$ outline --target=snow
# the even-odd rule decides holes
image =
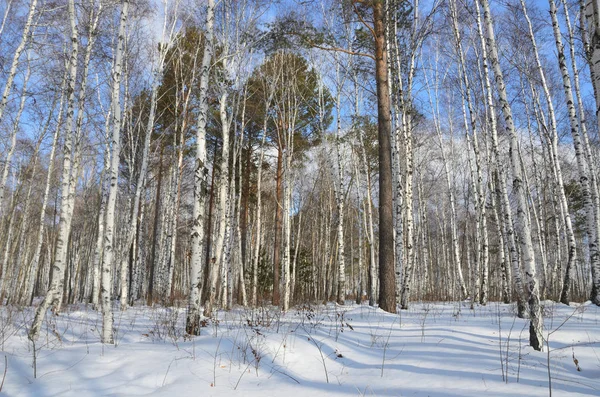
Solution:
[[[275,308],[244,309],[217,312],[218,321],[208,320],[200,336],[190,338],[184,334],[185,308],[135,307],[123,312],[115,311],[115,346],[100,344],[101,317],[99,313],[80,305],[66,308],[58,317],[49,313],[36,346],[37,379],[33,371],[33,347],[25,335],[34,313],[32,308],[0,307],[0,378],[4,370],[4,355],[9,363],[1,393],[7,396],[272,396],[457,396],[545,396],[549,394],[548,361],[550,365],[552,391],[555,396],[600,396],[600,308],[589,303],[568,306],[545,301],[545,337],[549,337],[550,355],[532,350],[528,345],[528,321],[516,318],[514,305],[494,304],[469,310],[469,303],[415,303],[410,310],[394,315],[363,305],[302,305],[282,314]],[[577,371],[575,357],[581,370]]]

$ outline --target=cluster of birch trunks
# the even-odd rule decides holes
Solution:
[[[472,305],[492,301],[517,302],[518,316],[531,318],[531,344],[539,350],[543,345],[541,300],[600,302],[600,197],[598,183],[600,78],[600,0],[550,0],[546,2],[471,0],[316,0],[284,9],[266,0],[65,0],[0,0],[0,146],[0,294],[3,304],[38,305],[29,335],[36,340],[48,310],[58,313],[64,304],[89,302],[103,312],[102,342],[113,343],[113,309],[141,303],[188,306],[186,332],[198,335],[206,317],[219,308],[273,304],[286,312],[294,303],[356,300],[391,311],[408,308],[411,300],[469,300]]]

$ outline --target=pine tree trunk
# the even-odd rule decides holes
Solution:
[[[378,117],[379,166],[379,284],[380,288],[379,297],[379,308],[391,313],[396,313],[396,290],[394,252],[394,233],[392,199],[392,172],[390,134],[391,130],[389,82],[387,70],[387,57],[385,43],[384,8],[382,2],[375,2],[373,6],[374,29],[375,35],[375,56]],[[410,277],[407,272],[404,278]]]

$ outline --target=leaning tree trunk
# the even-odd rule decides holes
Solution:
[[[538,71],[546,100],[547,107],[550,125],[548,144],[556,181],[557,185],[559,203],[561,208],[561,213],[564,214],[564,222],[568,248],[568,254],[566,268],[565,284],[563,286],[560,298],[562,303],[568,304],[570,292],[570,276],[572,273],[576,258],[576,245],[574,233],[571,220],[571,217],[565,192],[560,162],[558,158],[558,142],[557,123],[550,91],[546,79],[539,56],[537,44],[533,30],[532,24],[528,15],[525,1],[521,0],[521,4],[528,26],[528,32],[532,45]]]
[[[535,259],[528,216],[527,197],[523,183],[523,170],[520,164],[517,133],[513,121],[512,110],[508,98],[503,73],[500,66],[498,52],[489,4],[488,0],[481,0],[483,8],[485,21],[488,34],[486,44],[494,72],[500,103],[505,122],[510,138],[509,154],[513,179],[513,192],[517,199],[517,225],[520,233],[521,247],[521,258],[526,277],[530,318],[530,345],[536,350],[541,350],[543,346],[543,337],[542,333],[543,323],[539,297],[538,279],[536,273]]]
[[[17,142],[17,134],[20,129],[20,123],[22,114],[25,108],[26,100],[28,98],[27,87],[31,72],[31,66],[29,60],[27,62],[27,70],[23,80],[22,91],[18,110],[15,118],[13,122],[13,126],[11,134],[10,143],[6,157],[4,160],[4,165],[1,179],[0,180],[0,214],[4,199],[4,195],[6,184],[7,182],[12,160]]]
[[[156,107],[159,87],[165,61],[166,51],[168,47],[167,42],[160,46],[157,63],[153,71],[153,79],[149,110],[144,139],[140,169],[137,181],[133,204],[131,210],[122,258],[121,269],[121,311],[126,308],[128,297],[128,286],[124,277],[127,272],[128,253],[134,242],[138,227],[138,216],[142,191],[145,189],[146,182],[150,143],[152,134],[154,130],[154,126],[156,114]],[[163,29],[163,40],[165,40],[166,20]],[[174,23],[170,30],[172,34]],[[171,34],[169,35],[170,40]]]
[[[0,103],[0,122],[3,121],[4,112],[8,103],[10,94],[14,84],[13,84],[16,77],[19,64],[19,59],[27,44],[31,38],[31,30],[34,25],[33,23],[33,19],[36,12],[37,4],[37,0],[31,0],[26,21],[23,30],[20,41],[13,55],[11,66],[6,79],[5,85]]]
[[[76,101],[75,97],[79,47],[79,37],[76,22],[74,0],[69,0],[67,4],[71,31],[71,52],[68,64],[69,74],[67,83],[68,103],[63,155],[63,169],[61,183],[61,189],[63,193],[55,252],[55,258],[52,265],[50,285],[46,296],[38,307],[28,335],[29,339],[33,341],[37,340],[47,310],[52,304],[58,311],[61,302],[64,279],[68,234],[70,234],[70,220],[73,209],[73,200],[69,195],[71,180],[72,159],[76,161],[77,155],[73,140],[75,134],[74,115]]]
[[[33,294],[34,286],[41,256],[41,251],[43,243],[43,238],[47,204],[49,199],[50,187],[54,166],[54,160],[59,136],[60,127],[62,122],[64,99],[65,96],[66,74],[61,87],[61,97],[58,109],[58,116],[50,153],[45,188],[40,213],[39,226],[37,234],[36,245],[25,286],[24,297],[31,306],[33,299]]]
[[[488,58],[488,49],[485,36],[484,35],[479,2],[477,1],[475,5],[477,21],[478,34],[481,44],[484,81],[484,88],[488,113],[488,120],[490,127],[492,149],[493,167],[497,182],[496,184],[504,233],[506,237],[509,254],[517,296],[518,316],[523,319],[526,315],[526,309],[523,297],[523,285],[519,263],[519,256],[516,241],[506,181],[505,171],[500,159],[500,153],[498,145],[497,124],[495,107],[491,85]],[[507,280],[508,284],[512,280]]]
[[[584,1],[585,3],[585,13],[588,24],[589,35],[591,39],[591,43],[587,38],[586,32],[582,32],[584,37],[584,46],[585,44],[590,69],[596,102],[596,115],[599,128],[600,126],[600,5],[598,0],[581,0],[581,13],[584,14]],[[584,30],[583,21],[583,16],[581,29]]]
[[[588,238],[588,243],[592,275],[592,290],[591,299],[595,304],[600,305],[600,260],[599,239],[596,217],[598,214],[594,204],[592,188],[590,185],[591,177],[589,171],[591,164],[587,164],[585,156],[585,142],[582,143],[581,130],[577,116],[571,84],[571,79],[566,62],[562,40],[562,35],[559,25],[556,6],[554,0],[549,0],[550,11],[556,48],[557,50],[559,68],[561,72],[564,92],[566,98],[571,134],[575,151],[576,160],[582,192],[583,203],[586,215],[586,230]]]

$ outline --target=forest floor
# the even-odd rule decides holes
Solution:
[[[115,314],[116,346],[102,345],[99,341],[101,318],[99,313],[80,305],[66,308],[59,316],[48,314],[35,348],[36,353],[35,378],[33,346],[26,336],[33,313],[31,308],[0,307],[0,378],[4,377],[1,394],[8,396],[230,396],[437,396],[549,396],[550,387],[554,396],[600,396],[600,308],[589,303],[567,306],[545,301],[545,332],[551,351],[537,352],[528,347],[528,321],[516,318],[514,306],[495,303],[470,309],[468,303],[414,303],[409,311],[394,315],[363,305],[307,305],[296,307],[284,315],[274,308],[244,309],[217,312],[216,320],[207,320],[200,336],[190,338],[184,334],[185,309],[139,306]]]

